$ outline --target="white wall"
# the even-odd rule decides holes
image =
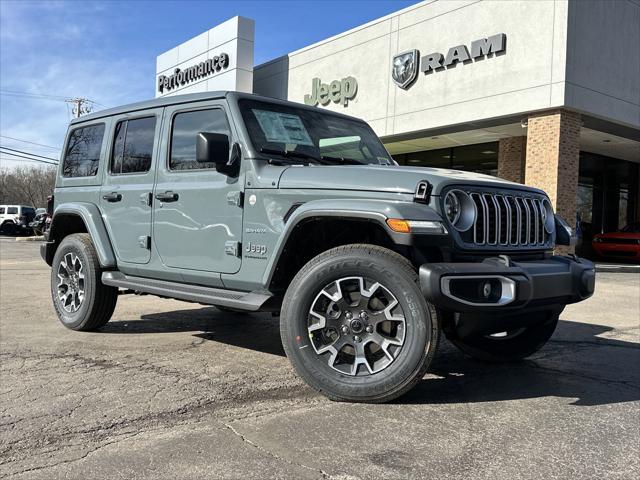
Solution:
[[[253,88],[254,38],[254,21],[247,18],[236,16],[158,56],[157,60],[155,89],[156,97],[219,90],[231,90],[251,92]],[[217,73],[168,91],[160,92],[157,85],[160,75],[170,76],[176,68],[182,70],[218,55],[223,52],[229,55],[229,66]]]
[[[566,35],[568,4],[566,0],[543,1],[459,0],[429,0],[254,68],[254,92],[263,94],[284,97],[300,103],[310,90],[312,78],[318,77],[327,82],[349,76],[356,77],[359,85],[357,97],[346,107],[332,103],[325,107],[364,118],[383,136],[510,115],[559,106],[564,103]],[[469,47],[471,41],[504,32],[507,37],[506,53],[430,74],[419,73],[416,82],[407,91],[400,88],[391,81],[391,60],[394,55],[415,48],[423,55],[437,51],[446,54],[450,47],[463,44]]]

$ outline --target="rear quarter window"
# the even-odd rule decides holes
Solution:
[[[0,207],[0,214],[5,214],[5,209],[4,207]]]
[[[63,177],[80,177],[95,176],[98,170],[100,155],[105,129],[105,125],[102,123],[78,128],[72,131],[69,137],[63,163]]]

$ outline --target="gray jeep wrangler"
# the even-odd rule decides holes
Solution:
[[[99,329],[111,319],[119,294],[143,293],[217,306],[222,310],[279,312],[283,346],[291,363],[308,384],[331,399],[361,402],[384,402],[400,396],[422,379],[433,359],[442,332],[465,353],[486,361],[514,361],[535,353],[552,336],[564,305],[585,299],[594,293],[594,264],[573,256],[553,256],[554,246],[571,242],[571,229],[555,214],[545,192],[488,176],[450,170],[398,167],[366,122],[317,108],[235,92],[220,92],[169,97],[98,112],[71,122],[51,206],[52,224],[40,251],[51,270],[51,293],[56,312],[65,327],[82,331]]]

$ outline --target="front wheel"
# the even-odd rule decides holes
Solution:
[[[416,272],[405,258],[390,250],[372,245],[357,244],[338,247],[318,255],[302,268],[290,284],[284,299],[281,312],[281,333],[284,349],[299,375],[313,388],[333,400],[378,403],[389,401],[403,394],[422,379],[434,356],[438,342],[440,329],[434,310],[429,307],[418,286]]]
[[[469,335],[462,337],[451,331],[447,334],[448,339],[463,352],[479,360],[494,363],[502,363],[519,361],[533,354],[542,348],[548,341],[556,329],[560,313],[558,310],[545,312],[525,313],[521,314],[529,317],[536,322],[532,325],[490,333]]]

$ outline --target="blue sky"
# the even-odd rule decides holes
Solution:
[[[417,1],[187,1],[58,1],[0,0],[0,90],[4,92],[24,92],[37,95],[49,95],[60,98],[27,97],[10,94],[0,94],[0,145],[46,156],[58,157],[60,152],[54,149],[25,143],[6,138],[11,137],[60,148],[70,116],[62,97],[86,97],[100,104],[97,108],[110,107],[154,97],[155,63],[157,55],[236,15],[246,16],[255,20],[255,63],[261,63],[411,5]],[[0,164],[4,167],[17,165],[2,155]]]

